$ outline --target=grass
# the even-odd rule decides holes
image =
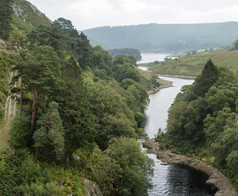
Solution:
[[[144,77],[149,80],[152,78],[153,73],[149,71],[144,71],[138,68],[139,73]]]
[[[220,66],[226,67],[232,71],[237,72],[238,70],[238,50],[229,51],[229,50],[222,49],[220,50],[215,50],[217,51],[199,53],[197,54],[183,57],[176,60],[169,60],[164,62],[156,63],[150,63],[146,65],[149,66],[149,70],[156,74],[162,74],[179,75],[192,76],[196,76],[200,74],[206,62],[210,59],[214,62],[215,65]]]
[[[11,128],[10,122],[11,120],[10,119],[7,121],[1,126],[0,131],[0,149],[5,147],[9,145],[8,143],[9,137],[10,139],[8,132],[9,134],[10,126]]]

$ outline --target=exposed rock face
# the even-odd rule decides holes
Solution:
[[[22,16],[23,10],[19,7],[15,7],[17,6],[13,5],[13,10],[16,16],[18,17]]]
[[[147,148],[148,153],[152,153],[157,155],[157,158],[166,163],[171,164],[179,164],[188,166],[195,169],[203,172],[207,174],[209,177],[206,183],[214,185],[218,190],[215,194],[215,196],[235,196],[236,194],[235,190],[229,180],[220,172],[215,168],[207,163],[197,159],[192,158],[182,155],[175,154],[168,150],[165,150],[161,149],[158,142],[155,142],[155,139],[151,139],[143,143],[143,147]]]
[[[86,180],[85,178],[84,183],[86,187],[86,192],[87,196],[103,196],[103,195],[98,185],[94,182],[87,179]]]

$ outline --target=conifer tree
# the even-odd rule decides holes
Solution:
[[[9,35],[10,32],[12,28],[11,27],[11,23],[12,19],[11,14],[12,16],[13,10],[12,6],[13,4],[13,0],[0,0],[0,38],[7,39],[8,39]]]
[[[77,43],[77,47],[75,51],[78,62],[81,68],[85,69],[86,67],[91,65],[92,57],[93,53],[93,49],[88,40],[86,35],[85,34],[81,32],[79,36],[79,39]]]
[[[93,149],[94,140],[95,136],[95,130],[93,121],[91,113],[89,109],[89,104],[85,87],[83,85],[83,81],[81,75],[81,70],[76,60],[71,56],[64,68],[63,67],[62,73],[64,84],[65,89],[67,89],[64,93],[65,101],[62,105],[61,109],[62,111],[62,118],[64,122],[63,124],[65,129],[66,149],[67,158],[71,158],[72,153],[80,148],[84,148],[89,151]]]

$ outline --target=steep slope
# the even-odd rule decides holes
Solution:
[[[1,137],[0,146],[5,146],[8,138],[7,133],[9,129],[9,124],[8,120],[11,120],[12,117],[15,116],[16,110],[16,104],[15,99],[11,99],[10,89],[9,85],[11,78],[15,73],[10,73],[10,67],[11,65],[9,59],[9,54],[14,53],[19,49],[19,42],[25,38],[27,33],[28,33],[35,27],[42,25],[49,26],[51,23],[51,21],[33,5],[29,2],[24,0],[14,0],[13,8],[14,12],[12,15],[13,20],[11,26],[12,26],[12,30],[10,34],[10,39],[6,41],[0,39],[0,126],[4,124],[0,131]],[[3,123],[3,119],[5,123]]]
[[[29,2],[24,0],[14,0],[13,10],[14,10],[12,26],[13,28],[13,30],[11,34],[11,39],[13,40],[17,40],[20,38],[18,37],[24,36],[23,37],[35,27],[42,25],[49,26],[51,23],[50,19],[48,18],[33,5]]]

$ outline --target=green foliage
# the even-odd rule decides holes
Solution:
[[[11,123],[11,128],[10,133],[9,133],[11,137],[10,142],[11,146],[16,150],[21,148],[24,147],[28,146],[30,139],[31,134],[30,129],[30,122],[28,118],[23,114],[18,114],[13,120]]]
[[[40,128],[34,132],[33,138],[35,142],[34,146],[37,148],[37,154],[39,149],[40,156],[44,157],[44,159],[49,160],[60,160],[63,154],[64,148],[64,132],[61,119],[60,118],[58,110],[58,104],[54,102],[53,102],[48,105],[50,106],[49,107],[47,113],[42,115],[40,119],[37,122],[37,124]]]
[[[79,36],[75,50],[76,56],[77,56],[77,60],[81,68],[85,69],[88,66],[90,66],[93,53],[93,49],[88,40],[86,35],[82,32],[81,32]]]
[[[115,186],[119,189],[118,192],[119,195],[148,195],[147,191],[151,186],[151,178],[153,174],[153,161],[146,156],[143,152],[138,142],[134,139],[122,137],[118,139],[112,139],[108,148],[106,151],[106,153],[110,158],[115,159],[120,166],[122,170],[121,176],[116,182]]]
[[[106,72],[107,75],[112,75],[112,58],[109,54],[109,53],[99,46],[95,46],[93,49],[92,66],[90,66],[94,69],[95,66],[96,68],[97,66],[98,70],[96,69],[94,72],[94,73],[97,77],[97,73],[95,71],[101,71]],[[105,77],[105,73],[102,77],[102,73],[101,75],[100,73],[101,77],[99,78],[103,79],[107,79]]]
[[[57,53],[57,54],[61,56],[65,47],[65,37],[61,31],[56,27],[52,25],[53,26],[48,27],[46,26],[40,25],[29,33],[27,36],[27,42],[29,42],[29,47],[30,49],[34,49],[35,47],[44,46],[49,46],[53,48]]]
[[[7,67],[9,63],[13,64],[11,71],[17,70],[17,75],[13,77],[12,83],[21,79],[22,83],[13,88],[12,92],[19,93],[20,107],[20,115],[14,119],[11,134],[11,145],[17,149],[14,154],[6,154],[0,153],[0,168],[5,178],[1,179],[0,194],[7,195],[49,195],[85,195],[83,177],[97,182],[105,195],[139,195],[138,186],[145,196],[150,185],[150,179],[152,172],[151,160],[143,153],[136,139],[146,137],[143,127],[145,117],[143,111],[148,103],[148,97],[147,90],[152,86],[151,82],[140,75],[135,65],[136,61],[133,57],[119,56],[113,61],[111,56],[101,46],[92,47],[84,33],[78,34],[71,22],[64,19],[60,19],[55,22],[55,26],[40,26],[36,28],[32,27],[26,30],[32,29],[24,41],[24,35],[14,37],[19,45],[27,42],[26,49],[12,56],[11,63],[6,54],[0,55],[1,65],[0,69],[7,79]],[[123,142],[123,152],[116,152],[124,157],[129,157],[132,161],[126,162],[106,153],[109,145],[111,149]],[[38,162],[33,161],[33,150],[36,150],[35,158]],[[18,32],[18,27],[14,25],[14,34]],[[132,184],[130,188],[127,188],[127,183]],[[2,103],[6,98],[0,97]],[[9,89],[6,88],[6,96]]]
[[[137,61],[139,61],[143,58],[142,57],[140,53],[140,50],[135,49],[131,48],[123,48],[121,49],[112,49],[108,50],[109,54],[112,55],[113,59],[114,58],[118,55],[123,55],[130,56],[134,57]]]
[[[213,84],[217,81],[219,72],[218,71],[217,67],[215,66],[211,60],[209,60],[205,65],[201,75],[198,76],[195,80],[195,82],[193,86],[193,90],[196,96],[204,96],[207,91],[208,93],[208,91]]]
[[[234,50],[238,50],[238,39],[232,44],[234,45],[232,49]]]
[[[110,193],[115,192],[115,189],[114,185],[116,182],[120,177],[122,170],[116,160],[111,158],[105,154],[103,154],[101,150],[96,146],[90,158],[90,168],[92,172],[93,176],[93,178],[98,185],[99,185],[104,195],[110,195]]]
[[[59,18],[53,22],[53,25],[57,27],[65,34],[70,35],[70,33],[74,30],[74,26],[73,26],[71,21],[61,17]]]
[[[238,77],[234,73],[222,68],[217,69],[211,62],[208,62],[201,75],[196,78],[194,85],[183,87],[182,91],[176,98],[175,102],[170,109],[168,123],[167,127],[168,131],[166,134],[158,136],[158,140],[162,142],[165,147],[169,147],[189,155],[194,154],[201,157],[201,159],[208,160],[223,172],[237,185],[237,177],[238,175],[236,166],[238,145],[237,115]],[[205,153],[198,152],[202,149],[200,148],[206,148]]]
[[[37,182],[39,183],[30,183],[32,184],[28,185],[29,184],[21,186],[15,188],[16,194],[27,196],[47,196],[64,196],[65,194],[63,191],[64,188],[57,185],[57,182],[50,182],[45,184]]]
[[[151,63],[147,64],[148,67],[149,65],[149,70],[156,74],[163,74],[191,76],[198,76],[202,71],[204,67],[204,66],[209,59],[212,59],[215,65],[225,67],[232,71],[236,72],[238,69],[238,61],[237,57],[238,53],[238,50],[219,49],[219,50],[210,51],[198,53],[194,55],[192,55],[181,57],[176,60],[171,60],[157,64]]]
[[[0,38],[7,39],[9,38],[9,34],[12,29],[11,26],[12,17],[13,11],[12,4],[13,6],[13,0],[0,0]]]
[[[63,87],[68,90],[64,92],[63,91],[65,100],[61,108],[62,111],[61,114],[63,121],[63,125],[65,129],[66,151],[68,157],[71,157],[73,152],[80,148],[84,148],[88,150],[92,150],[95,136],[95,130],[91,113],[89,109],[89,103],[87,99],[87,95],[85,87],[83,85],[83,81],[81,75],[81,70],[76,60],[71,56],[66,64],[63,68],[62,72],[63,80]]]

